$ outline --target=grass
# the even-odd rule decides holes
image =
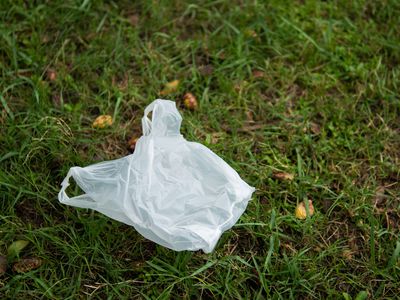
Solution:
[[[8,246],[17,239],[31,242],[19,256],[42,258],[43,266],[25,273],[13,272],[11,258],[7,272],[0,277],[1,299],[72,299],[89,297],[95,299],[196,299],[200,298],[253,299],[386,299],[399,297],[400,289],[400,209],[400,100],[400,4],[396,0],[374,1],[210,1],[203,4],[180,1],[55,1],[0,1],[0,254],[6,255]],[[171,251],[144,239],[132,228],[93,211],[60,205],[56,195],[69,168],[129,155],[127,141],[133,136],[141,136],[140,121],[144,107],[157,97],[165,84],[175,79],[181,80],[179,89],[166,97],[177,101],[184,119],[182,131],[187,139],[203,143],[227,161],[257,191],[237,225],[225,233],[213,253]],[[294,208],[306,198],[312,199],[317,213],[304,221],[294,218]],[[114,116],[114,126],[103,130],[92,130],[91,123],[100,113]],[[199,109],[193,113],[182,106],[184,92],[192,92],[199,100]],[[272,176],[276,171],[296,175],[292,181],[281,181]]]

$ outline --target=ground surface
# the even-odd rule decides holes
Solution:
[[[1,299],[73,299],[91,296],[95,299],[172,298],[315,299],[386,298],[397,297],[400,292],[399,236],[400,82],[400,1],[325,1],[215,1],[202,5],[176,1],[143,1],[132,4],[128,1],[4,1],[0,5],[0,253],[5,256],[12,241],[25,240],[30,242],[18,255],[8,256],[8,269],[0,278]],[[203,143],[225,159],[250,184],[258,188],[247,210],[233,229],[225,233],[212,254],[171,251],[144,239],[133,229],[93,211],[60,205],[57,199],[60,183],[72,165],[82,166],[127,155],[129,138],[141,135],[140,120],[144,107],[159,95],[165,84],[176,79],[181,80],[178,89],[163,97],[177,101],[184,119],[182,130],[187,139]],[[295,218],[293,209],[306,198],[312,199],[316,213],[304,222]],[[41,259],[41,267],[20,273],[12,269],[13,263],[27,257]],[[92,129],[92,122],[100,114],[113,115],[115,124],[102,130]],[[193,112],[184,108],[182,98],[185,92],[194,93],[200,108]],[[294,180],[277,178],[277,172],[292,174]]]

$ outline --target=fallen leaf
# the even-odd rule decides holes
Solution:
[[[111,116],[109,115],[99,115],[94,121],[92,125],[93,128],[104,128],[112,125],[113,121]]]
[[[51,81],[55,81],[57,78],[57,74],[55,70],[53,69],[48,69],[47,72],[47,78]]]
[[[351,261],[353,258],[353,252],[351,250],[347,249],[346,249],[344,250],[343,250],[342,254],[343,258],[344,258],[349,261]]]
[[[30,271],[36,269],[42,265],[43,261],[39,258],[34,257],[32,258],[25,258],[20,260],[13,265],[13,270],[16,272],[21,273],[25,273]]]
[[[254,123],[254,119],[253,114],[251,111],[246,111],[246,118],[248,123]]]
[[[274,172],[273,175],[274,178],[276,179],[288,181],[292,181],[294,179],[294,175],[289,173],[283,172]]]
[[[295,217],[302,220],[307,218],[307,212],[306,205],[304,201],[301,201],[297,206],[295,210]],[[312,202],[312,200],[308,200],[309,212],[308,216],[312,216],[314,213],[314,208]]]
[[[213,144],[219,143],[218,142],[221,137],[223,133],[221,132],[213,132],[215,133],[207,134],[206,137],[206,143]]]
[[[47,35],[43,35],[41,39],[42,43],[46,44],[47,43],[50,41],[50,37]]]
[[[319,135],[321,133],[321,129],[319,125],[317,123],[311,122],[310,124],[310,128],[311,132],[317,135]]]
[[[198,107],[198,103],[196,97],[191,93],[189,92],[185,94],[183,98],[185,107],[188,109],[192,110],[196,110]]]
[[[134,136],[130,138],[128,142],[128,148],[132,151],[136,150],[135,149],[136,144],[139,138],[135,136]]]
[[[242,132],[246,133],[259,130],[265,128],[265,124],[244,124],[242,128],[239,128],[235,130],[238,132]],[[225,125],[220,126],[227,132],[230,133],[234,132],[235,131],[231,128]]]
[[[386,198],[385,194],[385,190],[386,190],[385,186],[379,186],[376,191],[373,200],[374,208],[378,213],[382,213],[385,212],[385,198]]]
[[[176,79],[166,84],[164,88],[160,93],[162,96],[170,94],[174,92],[178,89],[180,81]]]
[[[349,246],[352,252],[355,253],[359,252],[360,251],[359,247],[357,243],[357,238],[355,237],[351,237],[349,240]]]
[[[319,253],[320,252],[322,251],[323,247],[320,246],[322,245],[318,245],[314,248],[315,250],[315,251]]]
[[[295,254],[299,251],[289,242],[285,243],[282,243],[282,247],[285,249],[289,250],[292,254]]]
[[[19,254],[29,243],[29,241],[23,240],[18,240],[14,242],[8,247],[8,256],[14,257],[19,255]]]
[[[5,256],[0,256],[0,276],[4,274],[6,272],[7,268],[7,260]]]
[[[255,131],[261,129],[263,129],[265,126],[265,124],[256,124],[252,125],[248,124],[250,125],[244,125],[242,128],[238,129],[238,132],[248,132]]]
[[[221,136],[221,133],[212,133],[211,135],[211,139],[210,143],[213,144],[217,144]]]
[[[177,79],[175,80],[174,80],[166,84],[165,87],[168,89],[177,89],[177,88],[179,85],[180,81]]]
[[[123,78],[117,85],[119,89],[123,91],[127,89],[129,81],[128,73],[127,75],[126,72]]]
[[[255,78],[262,78],[266,75],[265,74],[263,71],[259,70],[253,70],[252,72],[252,76]]]
[[[137,14],[133,14],[129,16],[128,15],[128,20],[130,24],[134,27],[139,23],[139,15]]]
[[[111,80],[112,85],[115,86],[122,91],[125,91],[128,86],[129,81],[129,77],[127,73],[125,73],[122,79],[118,79],[116,75],[113,76]]]
[[[250,37],[254,37],[254,38],[258,37],[258,35],[254,30],[250,29],[246,29],[244,32],[246,36]]]
[[[90,41],[94,39],[98,34],[94,31],[95,32],[89,32],[89,33],[85,35],[85,39],[86,41]]]
[[[199,69],[200,74],[204,76],[208,76],[212,74],[214,70],[214,67],[212,65],[208,64],[207,65],[201,66]]]
[[[236,82],[233,87],[233,89],[237,92],[241,92],[241,91],[243,88],[243,83],[241,82]]]

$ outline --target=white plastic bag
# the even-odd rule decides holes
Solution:
[[[232,227],[244,211],[255,189],[244,182],[232,168],[208,148],[198,143],[186,141],[180,133],[180,127],[182,119],[173,101],[157,99],[146,108],[142,119],[143,135],[137,142],[135,152],[131,155],[119,159],[95,164],[84,168],[72,167],[64,180],[58,197],[60,202],[78,207],[94,209],[114,219],[132,226],[145,237],[159,244],[177,251],[201,249],[207,253],[213,250],[222,233]],[[69,198],[65,192],[71,176],[86,194]],[[152,110],[152,122],[147,116]]]

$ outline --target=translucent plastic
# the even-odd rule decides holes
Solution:
[[[93,209],[109,217],[132,226],[145,237],[161,245],[177,251],[202,249],[206,254],[214,249],[222,233],[232,227],[244,211],[255,189],[242,180],[236,171],[210,150],[201,144],[187,141],[179,132],[182,119],[173,101],[157,99],[146,108],[142,119],[143,135],[137,142],[135,152],[125,157],[84,167],[72,167],[63,182],[59,197],[61,203],[83,208]],[[70,199],[65,192],[71,175],[85,194]],[[146,116],[152,111],[152,121]]]

